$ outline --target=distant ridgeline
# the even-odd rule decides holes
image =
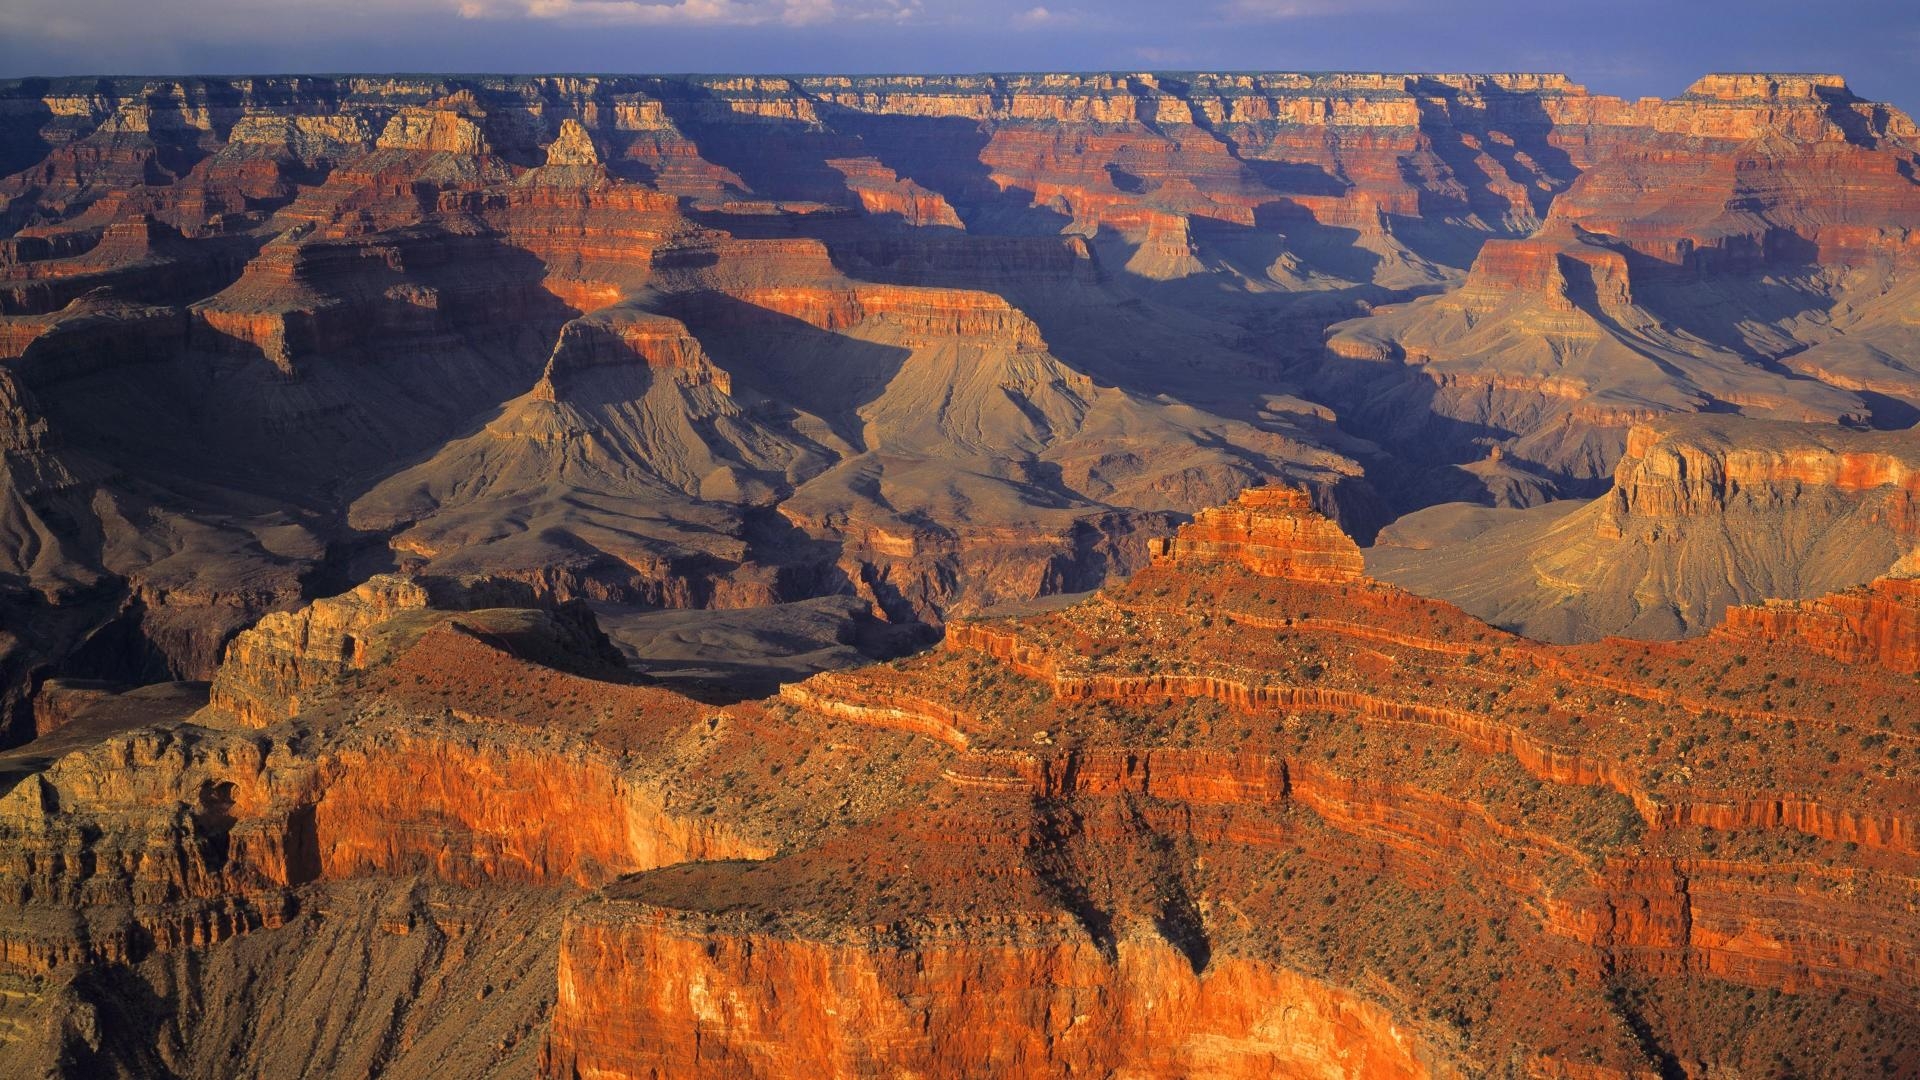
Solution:
[[[47,678],[135,683],[211,676],[228,641],[265,614],[345,591],[385,569],[514,601],[712,609],[852,596],[893,627],[924,628],[1001,603],[1082,590],[1145,566],[1179,522],[1254,485],[1285,480],[1363,542],[1407,512],[1460,502],[1504,512],[1606,495],[1638,426],[1709,414],[1729,446],[1776,439],[1773,422],[1817,432],[1907,428],[1920,414],[1920,189],[1913,121],[1826,75],[1712,75],[1672,100],[1601,97],[1558,75],[1108,73],[917,77],[382,76],[19,80],[0,84],[0,403],[0,745],[35,734],[31,696]],[[1839,488],[1795,475],[1772,505],[1802,533],[1847,521],[1848,559],[1794,555],[1795,573],[1768,572],[1766,551],[1733,545],[1711,591],[1679,547],[1648,546],[1645,572],[1599,579],[1529,555],[1496,597],[1439,570],[1419,574],[1476,612],[1555,637],[1698,632],[1730,605],[1831,592],[1881,575],[1914,539],[1899,480]],[[1616,540],[1637,536],[1639,502],[1604,517]],[[1710,532],[1741,499],[1693,502]],[[1465,526],[1418,538],[1436,552]]]

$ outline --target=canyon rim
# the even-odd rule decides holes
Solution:
[[[56,1078],[1512,1078],[1633,1080],[1920,1076],[1920,126],[1833,73],[1702,73],[1672,96],[1613,95],[1558,74],[1128,70],[1000,74],[27,75],[0,81],[0,1074]],[[542,6],[614,36],[684,18],[739,44],[912,31],[921,6],[792,3]],[[1032,8],[1010,25],[1118,33],[1085,10]],[[461,25],[517,27],[518,6],[475,4]]]

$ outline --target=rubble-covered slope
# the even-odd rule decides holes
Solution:
[[[1370,572],[1411,590],[1450,601],[1491,622],[1552,641],[1590,640],[1609,634],[1666,639],[1703,632],[1717,624],[1730,605],[1820,597],[1882,576],[1920,547],[1920,442],[1909,432],[1864,432],[1724,417],[1669,418],[1633,427],[1609,493],[1586,504],[1556,504],[1520,512],[1443,506],[1408,516],[1385,531],[1367,557]]]
[[[1917,608],[1903,580],[1799,607],[1767,606],[1693,642],[1544,646],[1361,574],[1359,551],[1298,492],[1259,490],[1185,528],[1130,580],[1051,610],[952,621],[943,648],[908,660],[812,677],[762,701],[712,707],[623,677],[579,610],[444,609],[387,581],[244,635],[221,671],[215,703],[192,719],[106,737],[19,782],[0,802],[6,1067],[71,1075],[226,1075],[238,1066],[321,1076],[345,1068],[424,1076],[450,1061],[479,1076],[1069,1075],[1366,1077],[1897,1074],[1920,1063],[1909,1015],[1920,998],[1909,903],[1920,852],[1912,677]],[[324,967],[365,991],[291,997]]]
[[[31,690],[43,679],[206,679],[238,628],[395,568],[526,600],[723,609],[856,596],[887,621],[928,626],[1002,602],[1088,588],[1135,569],[1180,519],[1260,482],[1295,482],[1361,537],[1407,511],[1453,500],[1516,507],[1597,494],[1620,461],[1631,424],[1696,411],[1902,430],[1918,416],[1910,312],[1920,198],[1912,120],[1826,76],[1709,76],[1673,100],[1621,101],[1551,74],[1045,74],[750,77],[416,76],[27,79],[0,84],[0,391],[13,417],[0,438],[0,659],[6,744],[33,736]]]

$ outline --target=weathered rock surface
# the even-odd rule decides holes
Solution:
[[[1913,564],[1920,380],[1920,131],[1831,76],[1711,75],[1674,100],[1614,100],[1555,75],[1124,74],[964,76],[69,79],[0,83],[0,1046],[6,1075],[767,1076],[1755,1076],[1920,1071]],[[904,662],[799,677],[929,639],[944,624],[946,647]],[[1519,637],[1369,576],[1391,578],[1567,648]],[[587,603],[632,660],[698,699],[631,677]],[[1352,542],[1410,510],[1368,557]]]
[[[1774,600],[1761,605],[1730,608],[1720,631],[1725,636],[1770,642],[1785,642],[1850,663],[1876,663],[1896,670],[1920,675],[1920,581],[1910,577],[1886,577],[1865,586],[1810,601]]]
[[[1591,640],[1610,633],[1662,639],[1700,632],[1718,623],[1729,607],[1769,599],[1812,599],[1881,577],[1920,544],[1920,446],[1907,432],[1860,432],[1798,424],[1701,417],[1658,420],[1632,427],[1611,491],[1583,506],[1555,505],[1522,512],[1436,508],[1396,522],[1368,554],[1369,572],[1418,592],[1449,600],[1494,623],[1553,640]]]
[[[216,682],[234,687],[300,671],[297,715],[245,727],[223,708],[100,741],[32,774],[0,800],[0,977],[7,985],[0,1059],[10,1071],[223,1076],[234,1068],[427,1076],[453,1062],[474,1075],[612,1076],[1007,1075],[1538,1077],[1899,1072],[1919,1061],[1920,965],[1908,897],[1920,875],[1920,807],[1912,698],[1916,598],[1903,579],[1793,609],[1769,607],[1695,642],[1543,646],[1360,574],[1304,492],[1266,488],[1198,521],[1133,580],[1052,610],[951,622],[945,648],[907,661],[812,677],[765,701],[716,707],[605,676],[591,639],[540,611],[419,608],[400,583],[382,581],[242,635]],[[345,971],[364,993],[296,995]]]
[[[1561,75],[1131,74],[928,77],[55,79],[0,85],[0,391],[15,418],[0,523],[9,623],[33,624],[6,659],[7,741],[26,735],[35,678],[208,678],[228,638],[258,618],[401,565],[432,579],[627,604],[722,608],[853,594],[890,620],[929,622],[1134,570],[1180,518],[1260,483],[1298,482],[1363,537],[1396,513],[1455,499],[1514,506],[1599,493],[1637,421],[1700,411],[1905,428],[1920,413],[1912,271],[1920,206],[1913,122],[1829,76],[1712,76],[1668,102],[1595,96]]]
[[[375,658],[370,630],[405,612],[428,608],[427,590],[401,578],[381,575],[339,597],[320,600],[295,612],[267,614],[255,627],[238,635],[229,645],[211,691],[211,707],[229,712],[245,726],[260,727],[299,714],[302,694],[313,689],[330,689],[349,672],[366,668]]]
[[[1175,536],[1161,542],[1157,560],[1175,565],[1236,564],[1258,575],[1313,582],[1338,583],[1360,579],[1365,567],[1360,549],[1334,522],[1313,510],[1308,493],[1291,487],[1248,488],[1232,505],[1202,511],[1191,524],[1181,526]]]

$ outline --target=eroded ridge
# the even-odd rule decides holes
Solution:
[[[0,667],[0,745],[41,734],[31,697],[45,677],[209,679],[236,632],[388,568],[493,589],[516,600],[731,609],[857,593],[890,621],[927,628],[998,604],[1091,587],[1144,566],[1176,522],[1254,485],[1289,482],[1358,533],[1438,500],[1517,507],[1598,494],[1635,445],[1634,424],[1707,414],[1722,423],[1908,429],[1920,399],[1910,314],[1920,300],[1920,133],[1900,110],[1860,98],[1836,75],[1713,75],[1671,100],[1623,101],[1551,74],[1109,72],[952,76],[308,76],[18,79],[0,88],[0,600],[8,626],[31,627]],[[1856,539],[1775,555],[1797,573],[1703,573],[1720,549],[1703,539],[1678,569],[1592,577],[1590,551],[1651,517],[1608,514],[1570,560],[1530,559],[1518,603],[1585,584],[1603,594],[1584,621],[1529,620],[1534,636],[1675,635],[1767,595],[1816,596],[1882,574],[1918,519],[1906,506],[1838,515]],[[1808,538],[1833,532],[1834,500],[1795,497]],[[1656,483],[1621,511],[1669,506]],[[1814,478],[1779,474],[1784,496]]]
[[[1775,643],[1789,643],[1845,662],[1875,664],[1911,674],[1920,674],[1920,579],[1912,577],[1884,577],[1866,585],[1814,601],[1770,601],[1761,605],[1731,609],[1720,633],[1729,638]]]
[[[1357,580],[1364,574],[1364,562],[1357,545],[1333,522],[1313,510],[1309,493],[1284,486],[1245,489],[1231,505],[1202,510],[1192,523],[1181,526],[1175,536],[1160,542],[1157,559],[1172,564],[1235,563],[1260,576],[1335,583]]]
[[[1833,656],[1817,635],[1729,631],[1686,642],[1546,646],[1489,627],[1454,608],[1341,570],[1339,534],[1296,493],[1263,492],[1188,527],[1134,579],[1055,611],[954,621],[943,648],[906,660],[812,677],[765,701],[715,708],[625,678],[578,610],[367,608],[373,596],[407,597],[400,580],[275,621],[229,659],[220,681],[270,705],[242,717],[226,707],[77,752],[0,799],[5,971],[26,1017],[69,994],[109,1007],[123,999],[82,976],[111,968],[146,986],[247,961],[271,975],[271,942],[315,929],[344,898],[394,882],[445,882],[546,904],[541,938],[475,938],[462,971],[485,980],[515,947],[550,958],[551,993],[514,1005],[526,1032],[481,1069],[561,1077],[890,1075],[1393,1076],[1583,1076],[1880,1069],[1916,1058],[1920,737],[1904,621],[1884,619],[1873,649]],[[441,936],[481,923],[460,910],[404,902],[396,915]],[[424,1003],[403,1021],[429,1034],[465,1014]],[[337,668],[288,660],[296,626]],[[434,1062],[400,1047],[397,1071],[427,1073]],[[267,694],[298,670],[297,701]]]

